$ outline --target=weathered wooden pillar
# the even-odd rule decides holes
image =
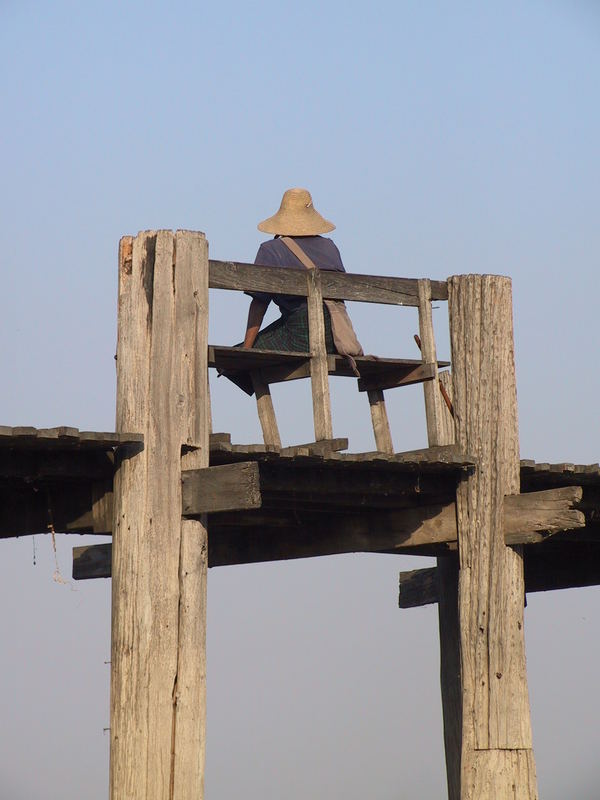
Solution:
[[[449,800],[460,800],[460,772],[462,709],[458,612],[458,558],[452,554],[437,559],[438,609],[440,644],[440,679],[444,732],[448,796]],[[437,376],[437,357],[434,334],[431,301],[431,285],[428,279],[419,280],[419,331],[423,361],[434,366],[436,374],[433,381],[423,382],[428,439],[429,446],[453,444],[455,440],[454,422],[443,400],[438,381],[444,384],[448,395],[452,395],[451,378],[447,372]]]
[[[452,356],[456,440],[462,451],[478,458],[478,467],[460,483],[457,494],[457,518],[459,553],[459,611],[462,689],[462,725],[461,800],[531,800],[538,797],[532,744],[523,625],[524,586],[521,548],[504,545],[503,516],[504,496],[519,493],[519,453],[511,288],[510,278],[494,276],[465,275],[449,278],[449,310]]]
[[[185,468],[208,466],[209,410],[207,387],[208,245],[202,233],[159,231],[122,239],[120,249],[117,366],[117,431],[143,432],[144,450],[122,451],[115,480],[112,561],[112,628],[110,800],[198,800],[203,794],[205,706],[205,617],[207,556],[206,523],[181,519],[182,446]]]

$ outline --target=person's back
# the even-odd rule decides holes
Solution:
[[[334,242],[330,239],[317,235],[312,236],[297,236],[291,237],[302,249],[309,259],[321,269],[345,272],[340,253]],[[289,249],[279,236],[260,245],[254,263],[258,265],[288,268],[304,269],[305,267],[295,254]],[[253,298],[257,298],[267,303],[273,301],[278,305],[282,313],[293,311],[306,304],[306,300],[302,297],[286,295],[273,295],[253,292],[249,293]]]
[[[321,216],[314,208],[311,195],[306,189],[295,188],[285,191],[278,213],[258,224],[258,230],[273,234],[275,238],[261,244],[254,263],[258,265],[281,268],[304,269],[316,266],[320,269],[345,272],[339,250],[332,240],[321,235],[334,229],[335,225]],[[287,351],[309,353],[308,312],[306,298],[297,296],[273,294],[262,292],[246,292],[252,297],[244,340],[241,346],[247,349]],[[328,300],[323,306],[326,352],[347,354],[356,371],[352,355],[363,354],[343,304]],[[260,331],[260,327],[267,309],[272,300],[281,310],[281,317]],[[248,375],[239,373],[228,376],[249,394],[253,393]],[[334,333],[330,311],[335,314]]]

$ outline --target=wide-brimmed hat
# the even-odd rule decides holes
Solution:
[[[294,236],[305,236],[316,235],[329,232],[335,229],[335,225],[323,217],[314,208],[311,195],[308,190],[300,188],[291,188],[284,193],[279,210],[276,214],[258,224],[258,230],[267,233]]]

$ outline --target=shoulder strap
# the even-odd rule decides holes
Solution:
[[[343,301],[324,300],[324,303],[330,314],[332,336],[338,353],[346,358],[354,374],[360,378],[354,355],[363,355],[363,350],[357,338]],[[290,237],[281,237],[283,242],[289,249],[307,269],[315,269],[316,265],[296,242]]]
[[[290,237],[281,237],[281,240],[307,269],[313,269],[317,267],[296,241]]]

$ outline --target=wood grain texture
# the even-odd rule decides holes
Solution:
[[[443,430],[441,421],[443,412],[441,396],[439,390],[437,378],[437,361],[431,303],[431,282],[427,279],[418,280],[418,293],[419,335],[421,343],[421,353],[424,364],[430,368],[432,380],[423,384],[428,441],[430,445],[451,444],[454,441],[442,441]]]
[[[198,468],[208,464],[207,341],[208,293],[207,245],[202,233],[161,231],[140,233],[133,241],[130,263],[124,256],[130,239],[123,240],[120,251],[117,380],[117,430],[138,430],[144,433],[145,447],[141,454],[121,448],[115,480],[114,539],[112,571],[113,618],[111,688],[111,800],[177,799],[202,796],[204,729],[204,671],[191,666],[201,660],[205,621],[202,614],[206,575],[206,520],[181,522],[181,489],[182,445],[185,466]]]
[[[199,514],[246,509],[260,508],[262,503],[260,481],[260,468],[256,462],[242,462],[242,463],[211,467],[182,473],[182,515]]]
[[[521,549],[507,547],[504,542],[504,496],[519,493],[519,452],[512,313],[511,282],[504,277],[468,275],[449,278],[449,311],[452,354],[456,440],[460,448],[468,448],[478,459],[479,465],[460,485],[457,492],[457,520],[459,536],[459,607],[463,709],[461,776],[461,800],[478,800],[482,797],[509,798],[536,798],[529,703],[527,684],[523,623],[524,585]],[[511,761],[506,751],[524,753]],[[522,760],[529,766],[524,771]]]
[[[452,800],[460,800],[460,785],[462,738],[462,690],[460,656],[460,635],[458,609],[458,558],[454,555],[447,555],[439,559],[436,574],[436,585],[439,595],[438,620],[440,643],[440,684],[442,704],[448,797]],[[425,279],[418,282],[419,316],[419,336],[422,358],[432,372],[433,381],[423,384],[428,441],[430,446],[447,446],[455,444],[454,422],[443,400],[438,386],[437,357],[433,323],[431,282]],[[443,385],[451,398],[452,394],[451,381]]]
[[[323,270],[323,290],[325,299],[336,299],[399,305],[418,306],[417,279],[343,273]],[[210,259],[210,287],[215,288],[246,291],[256,291],[303,296],[307,296],[306,284],[302,276],[302,269],[292,268],[282,270],[278,267],[274,268],[236,262],[217,261]],[[444,300],[448,298],[446,281],[431,281],[433,300]]]
[[[76,428],[64,426],[46,429],[40,429],[28,426],[14,427],[0,426],[0,448],[17,448],[21,450],[54,450],[58,451],[91,450],[109,450],[123,444],[143,443],[143,435],[138,433],[127,433],[80,431]]]
[[[250,481],[240,477],[240,490],[211,493],[211,501],[217,496],[240,510],[249,509],[248,513],[218,514],[210,518],[211,541],[209,551],[209,564],[228,564],[285,559],[350,552],[392,552],[397,549],[406,552],[411,548],[455,543],[457,536],[455,503],[398,508],[404,500],[401,493],[386,498],[383,481],[361,490],[349,482],[337,486],[325,480],[323,473],[315,469],[308,474],[292,470],[286,475],[261,465],[259,471],[250,473]],[[206,498],[198,499],[197,487],[202,487],[204,480],[203,471],[184,473],[184,498],[186,513],[192,514],[205,508]],[[209,468],[216,473],[207,483],[212,483],[219,471],[230,468]],[[253,537],[253,552],[248,552],[249,536]],[[235,465],[242,472],[248,468],[244,465]],[[224,486],[232,483],[228,476]],[[257,536],[253,531],[264,530]]]
[[[235,347],[210,345],[208,349],[208,365],[223,371],[260,371],[262,380],[267,384],[310,377],[310,353],[303,353],[287,351],[265,351]],[[355,360],[362,377],[359,381],[359,391],[366,391],[379,388],[383,389],[412,384],[433,378],[433,368],[416,359],[396,358],[381,358],[373,356],[356,356]],[[341,377],[355,377],[347,359],[337,354],[327,354],[327,366],[329,374]],[[448,366],[447,362],[440,361],[438,366]]]
[[[548,544],[525,547],[525,592],[549,591],[600,585],[600,541],[568,543],[554,541]],[[412,608],[438,602],[440,595],[438,567],[400,573],[399,608]],[[73,548],[73,576],[75,580],[111,577],[111,543]],[[213,549],[209,549],[209,566],[225,565],[229,563],[249,563],[242,559],[242,551],[225,552],[226,542],[231,542],[232,531],[213,525],[212,534]],[[389,551],[410,554],[425,554],[422,548],[413,547],[399,548]],[[270,534],[265,525],[261,536],[281,537],[281,528],[273,528]],[[245,531],[238,531],[238,535],[250,535],[254,529],[247,525]],[[447,554],[439,560],[439,564],[447,564],[452,556]],[[386,547],[374,552],[388,552]],[[264,548],[260,553],[264,556],[268,552]],[[218,538],[223,538],[223,543],[219,545]],[[317,555],[319,549],[314,546]]]
[[[357,365],[362,376],[358,381],[358,391],[382,390],[400,387],[434,380],[436,374],[435,365],[420,364],[410,367],[400,366],[387,369],[385,364],[380,362],[377,366],[377,370],[373,370],[370,374],[362,368],[357,360]]]
[[[393,454],[394,450],[391,432],[383,391],[380,389],[368,390],[368,397],[376,447],[378,451],[386,453]]]
[[[457,477],[452,474],[441,477],[425,474],[416,475],[401,462],[376,466],[371,462],[338,462],[316,456],[282,457],[211,467],[207,470],[186,470],[182,473],[183,487],[183,514],[192,515],[206,512],[208,503],[232,502],[234,497],[227,499],[228,492],[236,493],[235,501],[239,509],[246,508],[288,509],[298,514],[311,510],[320,510],[339,514],[351,510],[401,509],[421,506],[414,511],[422,516],[433,517],[446,502],[451,504],[444,518],[444,530],[450,536],[456,538],[456,525],[451,518],[454,512],[452,498]],[[237,479],[243,485],[237,493],[234,485]],[[276,516],[270,524],[277,525]]]
[[[336,439],[324,440],[294,445],[281,449],[280,454],[284,456],[290,455],[293,456],[298,455],[306,450],[309,455],[316,455],[327,456],[334,452],[346,450],[348,447],[348,438],[344,437],[337,437]]]
[[[309,343],[311,353],[310,368],[314,426],[316,440],[333,439],[333,433],[328,375],[328,365],[325,334],[323,302],[321,287],[321,272],[317,269],[305,269],[308,291],[307,301],[308,307]]]
[[[251,373],[251,377],[257,404],[257,410],[265,444],[275,446],[281,449],[281,440],[272,399],[268,383],[262,379],[260,371],[256,370]]]

